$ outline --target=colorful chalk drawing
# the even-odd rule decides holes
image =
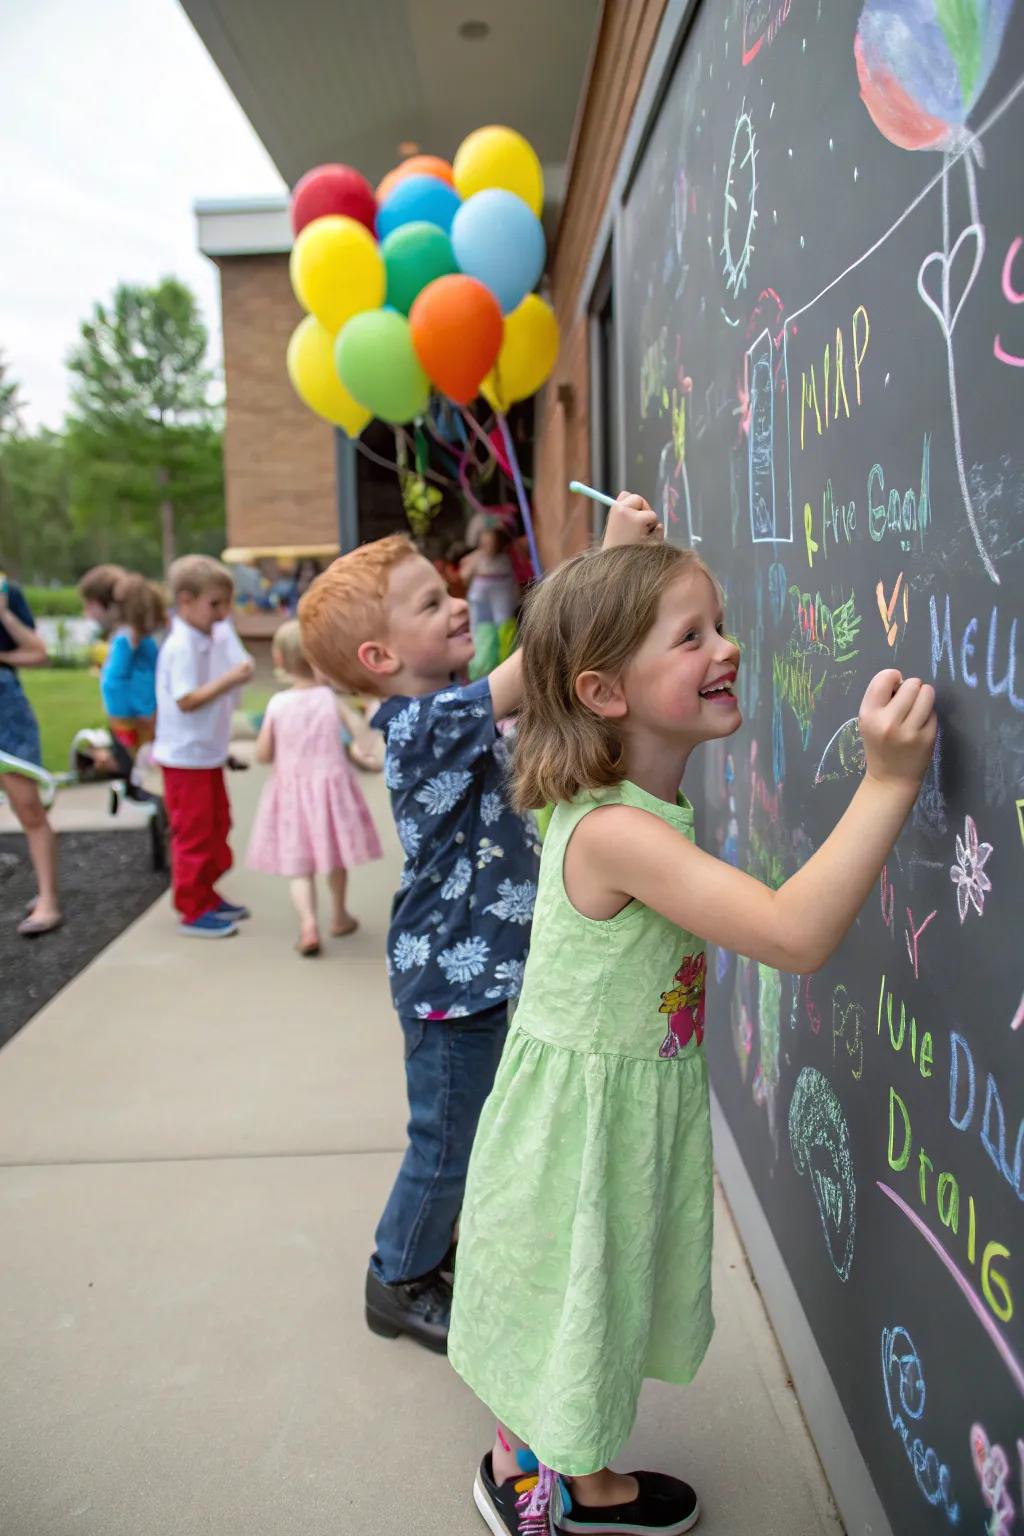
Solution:
[[[937,909],[930,912],[915,929],[911,907],[906,907],[907,926],[905,930],[905,939],[907,952],[912,964],[915,980],[919,979],[919,943],[921,936],[932,921],[937,915]]]
[[[797,1174],[809,1174],[830,1259],[840,1280],[848,1280],[853,1258],[856,1223],[856,1187],[851,1160],[848,1127],[842,1106],[826,1077],[814,1067],[804,1067],[798,1076],[789,1110],[789,1134],[791,1151]]]
[[[920,1491],[931,1505],[942,1508],[950,1524],[959,1522],[959,1505],[952,1499],[950,1471],[933,1448],[925,1446],[919,1434],[912,1437],[912,1427],[922,1419],[926,1401],[926,1386],[920,1358],[909,1332],[901,1326],[883,1328],[881,1338],[881,1362],[884,1392],[891,1425],[900,1438]]]
[[[879,580],[876,587],[876,600],[889,648],[894,648],[901,633],[898,616],[893,618],[902,595],[903,631],[909,623],[908,585],[904,580],[904,575],[901,570],[896,579],[891,594],[885,592],[883,581]]]
[[[957,885],[957,901],[960,923],[964,923],[969,909],[972,905],[979,916],[983,915],[986,895],[992,888],[990,880],[984,872],[984,867],[993,851],[992,844],[980,843],[974,819],[966,814],[964,839],[958,833],[955,840],[956,861],[949,869],[950,878]]]
[[[742,47],[741,62],[744,67],[749,66],[758,55],[763,47],[770,47],[790,14],[792,0],[745,0],[743,16]]]
[[[940,1260],[967,1301],[975,1317],[988,1335],[1022,1396],[1024,1396],[1024,1370],[987,1309],[983,1300],[924,1221],[898,1194],[882,1181],[876,1181],[878,1189],[893,1203],[912,1224]]]
[[[982,565],[993,583],[1000,580],[982,540],[964,468],[953,339],[956,323],[978,275],[985,251],[985,231],[979,217],[975,165],[982,160],[976,139],[967,126],[969,115],[982,94],[997,60],[1013,0],[868,0],[862,9],[854,44],[855,61],[863,101],[875,125],[891,143],[906,150],[941,150],[942,248],[925,255],[917,274],[918,295],[939,323],[945,345],[955,456],[962,499]],[[953,239],[950,224],[949,177],[955,160],[964,161],[971,222]],[[951,277],[959,252],[971,254],[971,268],[958,296],[951,294]],[[938,295],[929,284],[938,277]]]
[[[833,1066],[837,1065],[837,1058],[841,1042],[848,1060],[852,1077],[856,1082],[862,1078],[864,1066],[864,1011],[861,1005],[850,998],[845,985],[841,984],[835,987],[833,994],[832,1028],[833,1046]]]
[[[754,249],[753,235],[757,220],[756,135],[744,102],[736,119],[725,185],[722,246],[723,272],[727,290],[736,298],[746,285],[748,270]]]
[[[758,963],[758,1006],[760,1033],[760,1062],[762,1086],[770,1133],[773,1143],[777,1143],[776,1113],[775,1109],[779,1078],[781,979],[779,971],[762,963]]]
[[[852,717],[841,725],[828,742],[824,750],[814,777],[815,784],[861,775],[866,767],[866,760],[857,717]]]
[[[987,1525],[986,1536],[1009,1536],[1013,1525],[1015,1510],[1008,1488],[1010,1473],[1009,1461],[1003,1446],[991,1444],[987,1433],[982,1425],[975,1423],[970,1429],[970,1444],[972,1457],[985,1503],[993,1513]]]

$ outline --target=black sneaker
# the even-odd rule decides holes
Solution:
[[[568,1509],[554,1508],[551,1530],[562,1536],[595,1536],[599,1533],[613,1533],[617,1536],[681,1536],[696,1525],[700,1515],[700,1508],[696,1493],[687,1483],[664,1474],[636,1470],[631,1474],[638,1481],[638,1497],[630,1503],[601,1508],[587,1507],[574,1500]]]
[[[549,1513],[546,1507],[538,1514],[530,1514],[530,1505],[539,1480],[537,1472],[523,1473],[518,1477],[509,1479],[499,1486],[494,1482],[492,1456],[489,1451],[481,1463],[475,1479],[473,1492],[475,1505],[494,1536],[549,1536],[551,1529]]]
[[[367,1273],[365,1291],[366,1322],[371,1331],[383,1337],[394,1338],[403,1333],[435,1352],[446,1354],[452,1296],[452,1289],[437,1270],[410,1282],[386,1285],[370,1268]]]

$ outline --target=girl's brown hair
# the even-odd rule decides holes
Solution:
[[[615,722],[597,716],[577,698],[575,682],[584,671],[620,674],[654,624],[662,593],[679,576],[697,571],[714,578],[694,551],[659,542],[588,552],[570,560],[536,587],[528,599],[522,633],[524,704],[518,717],[512,773],[513,802],[520,811],[571,800],[578,792],[614,786],[623,780],[621,741]]]
[[[113,587],[113,601],[117,606],[121,622],[140,635],[149,635],[166,625],[166,602],[162,589],[154,582],[138,574],[131,573],[122,576]]]
[[[123,567],[113,564],[101,564],[92,568],[83,575],[78,584],[78,591],[83,601],[93,601],[109,608],[115,601],[114,593],[117,586],[128,574]]]

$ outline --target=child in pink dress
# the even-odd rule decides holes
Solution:
[[[275,665],[292,676],[292,687],[271,697],[257,742],[256,760],[273,764],[273,772],[263,790],[248,849],[247,864],[251,868],[288,877],[301,928],[296,950],[305,957],[320,953],[315,875],[326,874],[333,904],[331,933],[337,937],[353,933],[359,925],[346,908],[347,869],[382,856],[376,829],[341,742],[341,704],[329,687],[318,684],[302,651],[298,621],[289,621],[276,631],[273,648]]]

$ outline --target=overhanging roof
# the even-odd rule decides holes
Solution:
[[[182,6],[287,183],[293,184],[311,165],[338,160],[354,165],[374,183],[401,158],[399,143],[414,142],[427,152],[451,156],[466,133],[486,123],[505,123],[525,133],[544,164],[550,202],[560,201],[573,123],[599,10],[599,0],[334,0],[288,0],[182,0]],[[466,22],[482,23],[489,29],[481,41],[466,40],[458,29]]]

